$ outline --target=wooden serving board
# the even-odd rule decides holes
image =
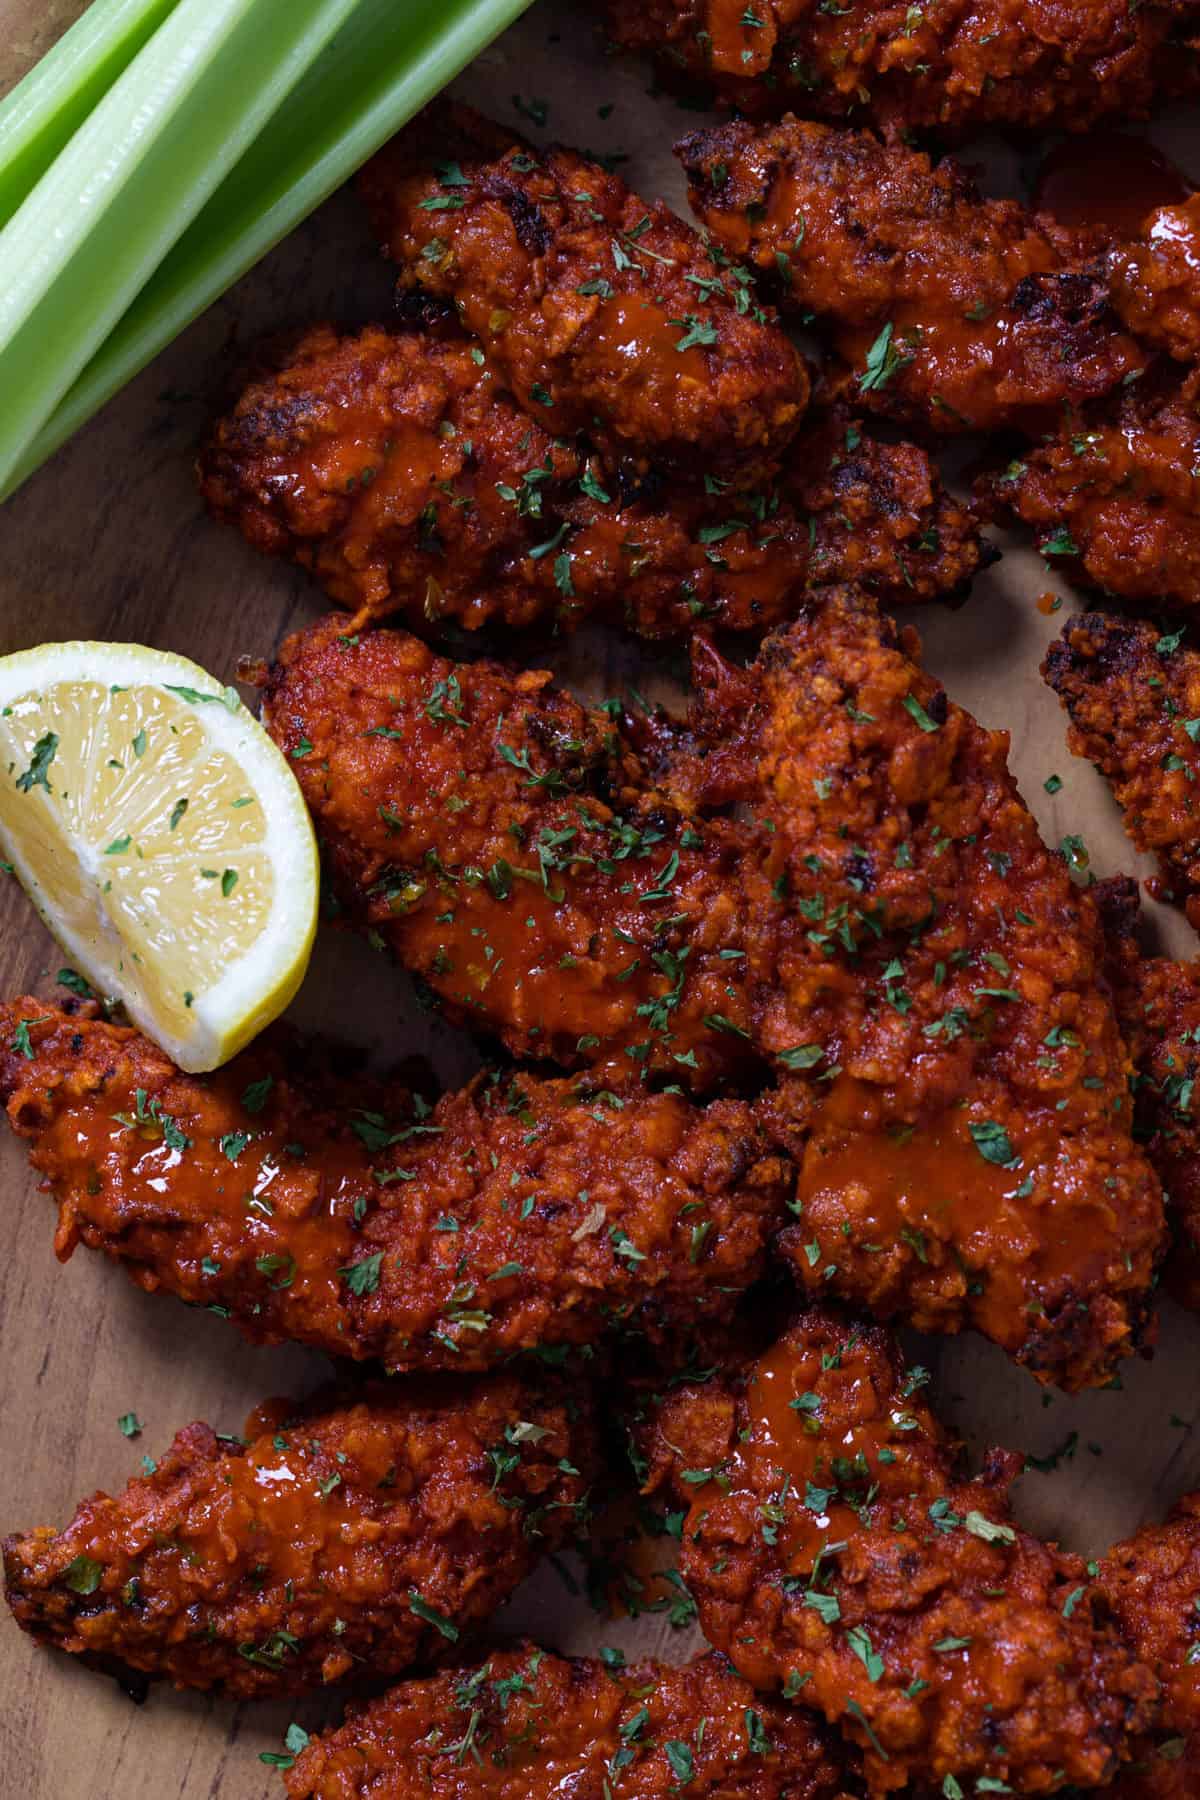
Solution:
[[[329,315],[350,324],[389,316],[390,283],[352,194],[340,194],[177,342],[0,513],[0,655],[45,640],[75,637],[135,640],[180,651],[230,680],[240,655],[269,656],[282,634],[323,611],[321,595],[300,572],[259,558],[203,514],[191,481],[191,451],[241,349],[258,335]],[[52,1257],[53,1210],[7,1132],[0,1135],[6,1251],[0,1266],[0,1533],[68,1519],[77,1498],[99,1486],[114,1489],[194,1417],[234,1432],[262,1397],[311,1388],[328,1366],[310,1352],[249,1350],[223,1321],[135,1290],[122,1273],[82,1251],[65,1270]],[[1023,1477],[1017,1504],[1028,1526],[1093,1553],[1200,1482],[1200,1322],[1166,1306],[1156,1358],[1126,1367],[1120,1388],[1073,1401],[1044,1394],[980,1341],[921,1342],[916,1354],[934,1370],[938,1403],[974,1448],[991,1440],[1044,1456],[1073,1442],[1054,1472]],[[336,1713],[336,1702],[243,1707],[159,1690],[139,1709],[110,1681],[32,1645],[3,1615],[0,1619],[0,1800],[257,1800],[283,1792],[258,1752],[276,1749],[292,1715],[310,1728]],[[931,665],[985,722],[1012,730],[1014,766],[1051,842],[1081,832],[1099,874],[1140,868],[1100,779],[1067,755],[1060,709],[1036,673],[1045,642],[1062,623],[1038,610],[1037,597],[1055,586],[1040,559],[1014,544],[961,612],[919,616]],[[547,132],[589,148],[629,153],[622,170],[645,193],[683,202],[669,144],[696,119],[652,92],[646,71],[600,58],[582,7],[544,0],[462,78],[462,92],[503,119],[514,119],[514,97],[547,105]],[[475,1063],[470,1045],[417,1010],[405,980],[351,937],[325,934],[296,1011],[302,1020],[366,1045],[382,1059],[418,1049],[433,1055],[446,1082],[459,1081]],[[548,1568],[521,1593],[500,1622],[570,1651],[612,1642],[681,1660],[693,1646],[657,1618],[601,1620]],[[49,990],[61,959],[14,882],[0,878],[0,994]],[[81,0],[0,0],[0,93],[6,90],[82,9]],[[545,658],[581,687],[611,689],[636,668],[640,685],[671,682],[671,665],[649,667],[618,639],[593,636]],[[1200,130],[1168,120],[1155,135],[1200,176]],[[1194,955],[1192,935],[1177,917],[1158,915],[1164,946]],[[119,1433],[117,1418],[132,1409],[145,1424],[136,1443]],[[995,171],[1018,193],[1012,153],[1000,153]],[[1052,772],[1064,782],[1052,798],[1042,786]]]

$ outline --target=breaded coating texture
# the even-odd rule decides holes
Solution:
[[[687,636],[705,622],[724,630],[765,629],[794,613],[809,582],[857,579],[895,604],[960,597],[991,558],[972,505],[946,494],[931,458],[915,445],[883,443],[836,403],[808,419],[780,474],[757,490],[739,494],[718,481],[710,494],[652,473],[643,482],[552,436],[499,388],[493,370],[465,340],[369,328],[350,338],[320,325],[246,389],[231,414],[216,423],[199,457],[200,489],[216,517],[239,528],[252,546],[307,566],[335,600],[359,614],[403,613],[416,624],[572,627],[591,616],[614,620],[649,638]]]
[[[1195,1601],[1200,1588],[1200,1493],[1183,1497],[1163,1524],[1149,1525],[1109,1551],[1100,1564],[1098,1584],[1124,1636],[1139,1657],[1151,1667],[1163,1686],[1163,1725],[1166,1730],[1188,1738],[1200,1737],[1200,1614]]]
[[[695,210],[730,256],[774,277],[782,306],[823,320],[857,381],[856,405],[940,436],[1052,422],[1057,408],[1105,393],[1146,360],[1146,353],[1122,332],[1108,300],[1103,259],[1087,236],[1006,200],[985,200],[963,169],[949,159],[935,165],[923,153],[861,133],[788,119],[774,125],[730,124],[692,134],[678,146]]]
[[[802,359],[771,316],[757,304],[748,276],[709,251],[699,234],[660,203],[647,204],[610,171],[566,149],[535,150],[519,143],[498,155],[488,126],[464,110],[437,108],[381,152],[359,178],[385,251],[401,265],[403,285],[452,302],[523,406],[555,434],[586,433],[607,453],[745,480],[781,454],[799,426],[810,385]]]
[[[447,618],[473,629],[495,619],[520,627],[558,609],[557,589],[546,595],[531,554],[548,537],[541,505],[544,488],[568,488],[584,475],[582,460],[516,406],[468,340],[368,328],[349,338],[322,324],[305,333],[278,368],[250,383],[230,414],[217,422],[200,452],[197,477],[213,515],[238,527],[254,548],[293,559],[310,569],[335,600],[354,611],[405,609],[422,622]]]
[[[755,963],[754,1037],[784,1074],[769,1114],[800,1164],[797,1215],[781,1242],[797,1277],[813,1294],[832,1293],[880,1317],[903,1317],[925,1330],[981,1329],[1035,1373],[1069,1388],[1093,1384],[1138,1342],[1164,1233],[1159,1183],[1131,1140],[1126,1058],[1104,978],[1105,943],[1094,904],[1041,839],[1007,766],[1008,734],[984,730],[917,664],[915,633],[899,637],[867,601],[835,591],[800,624],[769,639],[757,667],[742,675],[712,657],[691,721],[698,752],[673,764],[674,789],[695,806],[743,804],[770,827],[768,860],[742,877],[759,885],[746,904],[773,952]]]
[[[1006,1492],[1021,1460],[995,1451],[977,1480],[958,1476],[950,1445],[920,1395],[926,1371],[907,1369],[888,1333],[815,1310],[799,1317],[776,1345],[739,1371],[672,1391],[643,1434],[649,1488],[666,1487],[685,1508],[679,1564],[706,1634],[756,1686],[815,1708],[861,1749],[872,1795],[956,1779],[962,1791],[1038,1793],[1107,1782],[1132,1752],[1136,1735],[1154,1723],[1158,1690],[1154,1675],[1125,1648],[1081,1559],[1041,1543],[1011,1524]]]
[[[743,1067],[752,1055],[736,950],[750,934],[737,870],[754,840],[754,830],[735,821],[703,821],[655,792],[641,763],[605,712],[581,706],[540,671],[517,672],[495,662],[451,663],[405,633],[375,631],[346,645],[335,620],[288,639],[266,681],[263,720],[289,757],[315,818],[337,894],[351,915],[379,930],[401,959],[446,998],[456,1019],[498,1032],[514,1054],[617,1065],[618,1071],[661,1070],[702,1085]]]
[[[1175,359],[1190,363],[1200,360],[1200,193],[1182,203],[1159,208],[1147,219],[1140,242],[1120,245],[1110,255],[1109,270],[1115,307],[1130,330],[1140,338],[1168,351]]]
[[[1106,883],[1102,902],[1111,950],[1111,973],[1120,1028],[1134,1065],[1134,1129],[1163,1185],[1173,1242],[1164,1275],[1175,1298],[1193,1310],[1200,1310],[1200,1111],[1195,1102],[1200,1073],[1200,962],[1187,963],[1140,953],[1134,933],[1138,909],[1136,884],[1124,878]]]
[[[1195,88],[1196,9],[1193,0],[1169,0],[1130,9],[1125,0],[927,0],[918,8],[899,0],[858,0],[855,5],[818,5],[816,0],[757,0],[750,6],[723,0],[607,0],[602,11],[610,36],[620,47],[657,52],[666,75],[684,75],[715,89],[722,98],[749,115],[776,114],[790,107],[803,114],[870,121],[890,129],[923,129],[958,136],[990,125],[1029,130],[1082,130],[1105,116],[1148,114],[1156,99]]]
[[[594,1660],[560,1658],[527,1644],[493,1651],[482,1664],[403,1684],[370,1705],[352,1708],[346,1724],[313,1740],[283,1777],[291,1800],[560,1800],[567,1795],[583,1800],[664,1800],[684,1792],[695,1800],[845,1800],[842,1757],[816,1723],[780,1702],[761,1696],[718,1655],[710,1655],[679,1669],[656,1663],[609,1666]]]
[[[582,1395],[541,1397],[514,1375],[473,1382],[449,1381],[374,1386],[248,1424],[249,1442],[218,1437],[203,1423],[185,1428],[153,1470],[114,1498],[100,1492],[82,1503],[65,1531],[44,1527],[4,1540],[7,1601],[18,1623],[42,1643],[189,1687],[245,1698],[295,1695],[347,1676],[396,1676],[415,1663],[443,1659],[507,1599],[544,1550],[562,1543],[578,1517],[594,1455]]]
[[[599,1086],[512,1076],[479,1081],[430,1107],[402,1087],[359,1087],[304,1073],[304,1046],[292,1039],[255,1047],[209,1078],[182,1074],[139,1033],[25,1000],[0,1008],[0,1099],[60,1207],[56,1249],[65,1260],[79,1241],[125,1264],[138,1285],[218,1310],[256,1342],[303,1341],[336,1356],[382,1360],[392,1369],[483,1369],[538,1346],[594,1343],[613,1327],[628,1326],[655,1339],[725,1317],[762,1270],[768,1239],[781,1222],[791,1174],[744,1104],[728,1099],[699,1110],[678,1094],[597,1091]]]
[[[517,675],[496,664],[447,665],[401,634],[373,632],[346,648],[324,626],[290,641],[268,679],[266,717],[311,803],[339,893],[464,1017],[500,1033],[515,1052],[666,1072],[698,1085],[773,1068],[782,1086],[762,1107],[771,1129],[800,1164],[799,1219],[782,1241],[800,1281],[927,1330],[981,1329],[1041,1377],[1071,1388],[1101,1383],[1139,1341],[1164,1232],[1159,1184],[1131,1141],[1126,1058],[1103,977],[1104,944],[1094,904],[1043,843],[1006,767],[1007,742],[953,705],[866,597],[829,589],[745,671],[698,650],[699,693],[686,731],[653,725],[643,753],[536,673]]]
[[[1107,779],[1124,814],[1124,825],[1136,847],[1158,857],[1162,875],[1146,884],[1156,898],[1182,906],[1192,924],[1200,928],[1200,742],[1200,654],[1181,644],[1182,633],[1163,634],[1147,623],[1094,612],[1069,620],[1043,662],[1043,675],[1062,701],[1072,721],[1067,740],[1073,753],[1092,762]]]
[[[1152,378],[1122,391],[1114,406],[1079,417],[980,486],[995,509],[1012,513],[1034,529],[1039,550],[1075,583],[1157,610],[1189,610],[1200,606],[1200,487],[1195,471],[1200,465],[1200,375],[1194,374],[1179,384]]]

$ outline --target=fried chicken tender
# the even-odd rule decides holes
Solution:
[[[919,667],[914,633],[897,634],[862,597],[834,592],[799,625],[768,640],[758,669],[741,675],[710,654],[691,722],[697,753],[674,762],[674,790],[699,808],[745,804],[769,827],[770,858],[742,878],[760,883],[746,911],[772,930],[753,1009],[757,1044],[786,1070],[769,1112],[800,1165],[795,1224],[780,1241],[797,1277],[813,1294],[833,1294],[879,1317],[903,1317],[924,1330],[980,1329],[1040,1377],[1071,1389],[1104,1381],[1103,1370],[1138,1344],[1164,1231],[1159,1184],[1129,1135],[1128,1064],[1104,978],[1106,945],[1094,902],[1072,884],[1062,858],[1044,846],[1007,766],[1008,734],[984,730]],[[788,904],[772,912],[770,897],[782,888]]]
[[[1127,877],[1100,883],[1099,893],[1110,949],[1110,971],[1120,1027],[1134,1065],[1134,1128],[1163,1184],[1174,1243],[1164,1271],[1172,1293],[1183,1305],[1200,1312],[1200,1115],[1192,1105],[1200,1072],[1200,964],[1142,955],[1135,935],[1139,908],[1137,884]]]
[[[469,1800],[546,1800],[566,1794],[622,1800],[664,1800],[684,1789],[692,1800],[845,1800],[844,1757],[815,1723],[781,1702],[758,1695],[719,1655],[708,1655],[680,1669],[652,1662],[611,1666],[592,1660],[559,1658],[526,1643],[493,1651],[484,1663],[401,1685],[370,1705],[352,1707],[346,1724],[311,1741],[283,1778],[292,1800]]]
[[[1175,359],[1188,363],[1200,362],[1200,193],[1184,202],[1156,209],[1147,220],[1140,241],[1117,246],[1109,257],[1109,270],[1114,306],[1130,330],[1143,340],[1166,350]]]
[[[610,171],[565,148],[537,151],[518,142],[497,155],[495,129],[464,109],[438,107],[378,154],[359,179],[386,252],[401,265],[403,286],[454,302],[463,323],[480,341],[521,405],[557,436],[584,431],[607,453],[752,482],[794,437],[808,402],[809,383],[803,360],[769,313],[757,304],[747,271],[733,269],[661,203],[647,204]]]
[[[244,1053],[211,1078],[183,1074],[146,1038],[83,1012],[63,1013],[28,998],[0,1009],[0,1098],[60,1208],[55,1250],[65,1260],[80,1241],[124,1264],[138,1285],[217,1309],[254,1342],[303,1341],[336,1356],[383,1360],[391,1369],[483,1369],[537,1346],[593,1344],[615,1326],[629,1326],[656,1340],[726,1316],[762,1270],[768,1238],[781,1222],[791,1180],[746,1105],[729,1099],[698,1110],[678,1094],[611,1093],[564,1081],[482,1079],[432,1108],[402,1087],[363,1088],[304,1071],[304,1045],[283,1037]]]
[[[950,1444],[920,1394],[926,1371],[907,1369],[888,1333],[816,1309],[798,1317],[775,1345],[739,1370],[672,1390],[639,1433],[648,1490],[665,1490],[685,1509],[679,1565],[708,1637],[754,1685],[814,1708],[861,1748],[870,1794],[940,1785],[951,1775],[964,1791],[1053,1792],[1069,1782],[1088,1787],[1109,1781],[1155,1719],[1158,1683],[1123,1643],[1082,1560],[1030,1537],[1011,1522],[1006,1494],[1022,1460],[994,1450],[976,1480],[958,1474]]]
[[[453,1019],[498,1032],[514,1054],[666,1072],[700,1086],[743,1069],[752,1056],[739,962],[729,954],[750,936],[737,872],[754,839],[753,828],[728,820],[703,821],[656,793],[641,762],[604,711],[582,707],[540,671],[517,672],[495,662],[451,663],[405,633],[375,631],[347,644],[336,619],[288,639],[265,682],[263,720],[288,755],[317,823],[336,893],[354,918],[379,930],[404,963],[446,998]]]
[[[1200,1790],[1200,1624],[1195,1600],[1200,1587],[1200,1495],[1182,1497],[1164,1524],[1143,1526],[1132,1538],[1110,1550],[1099,1565],[1098,1584],[1127,1642],[1158,1677],[1163,1688],[1162,1728],[1173,1735],[1142,1751],[1137,1767],[1108,1790],[1115,1800],[1192,1800]]]
[[[871,121],[889,129],[922,129],[957,136],[989,126],[1036,130],[1083,130],[1103,117],[1147,115],[1159,98],[1195,90],[1195,0],[1165,0],[1131,9],[1124,0],[927,0],[918,10],[902,0],[867,0],[848,6],[819,6],[815,0],[758,0],[750,7],[731,0],[606,0],[603,12],[612,41],[621,48],[655,52],[668,79],[682,75],[706,84],[745,115],[777,114],[790,106],[803,114]]]
[[[418,626],[447,620],[472,629],[492,623],[519,628],[539,623],[567,629],[592,616],[616,620],[646,637],[690,636],[700,623],[726,630],[764,629],[791,615],[809,582],[856,579],[895,603],[959,598],[996,553],[980,537],[974,507],[947,494],[927,454],[914,445],[884,443],[836,404],[807,420],[782,472],[758,492],[704,494],[654,474],[641,482],[558,439],[517,408],[467,341],[369,328],[350,338],[320,325],[305,335],[279,368],[252,383],[202,447],[198,468],[201,489],[215,517],[238,527],[253,546],[307,566],[335,600],[359,614],[405,613]]]
[[[831,588],[741,672],[701,646],[695,664],[700,689],[686,730],[662,725],[639,753],[612,721],[574,704],[542,674],[446,663],[401,634],[373,632],[344,647],[325,625],[290,641],[267,681],[265,719],[296,771],[316,818],[338,892],[463,1017],[499,1033],[514,1052],[667,1072],[696,1086],[774,1068],[782,1083],[762,1107],[771,1131],[800,1164],[799,1219],[781,1243],[802,1284],[930,1331],[982,1330],[1041,1378],[1071,1388],[1103,1383],[1140,1340],[1164,1232],[1160,1186],[1131,1142],[1126,1061],[1104,978],[1104,941],[1095,905],[1043,843],[1006,766],[1007,736],[982,730],[917,664],[915,638],[902,639],[865,596]]]
[[[1157,1676],[1163,1687],[1163,1725],[1167,1730],[1189,1738],[1200,1738],[1200,1615],[1195,1604],[1200,1585],[1200,1493],[1181,1498],[1164,1524],[1149,1525],[1109,1551],[1100,1564],[1098,1584],[1128,1643]]]
[[[1157,855],[1162,874],[1146,884],[1155,898],[1181,906],[1194,926],[1200,927],[1200,800],[1197,796],[1200,744],[1192,737],[1200,711],[1200,653],[1180,645],[1180,634],[1163,635],[1148,623],[1093,612],[1070,619],[1042,665],[1043,676],[1058,695],[1072,720],[1067,741],[1073,753],[1092,762],[1109,782],[1124,815],[1125,828],[1138,849]]]
[[[1051,421],[1059,407],[1106,393],[1148,358],[1122,330],[1109,302],[1104,262],[1097,241],[1009,201],[984,199],[963,169],[948,159],[938,163],[902,144],[789,118],[770,126],[735,123],[693,133],[678,145],[694,208],[727,254],[775,277],[782,306],[826,322],[837,350],[857,376],[856,405],[943,437]]]
[[[1122,391],[1114,407],[1080,416],[998,474],[984,478],[979,491],[992,510],[1009,512],[1034,528],[1038,549],[1076,583],[1138,604],[1181,611],[1200,607],[1200,508],[1195,471],[1200,462],[1200,372],[1179,383],[1150,379]]]
[[[132,1480],[118,1498],[99,1493],[82,1503],[64,1532],[45,1527],[4,1540],[7,1599],[18,1623],[41,1643],[186,1686],[249,1699],[297,1694],[347,1676],[396,1676],[418,1661],[444,1660],[460,1637],[486,1620],[530,1571],[542,1550],[563,1543],[580,1513],[594,1456],[584,1402],[538,1393],[514,1376],[376,1386],[248,1422],[247,1442],[219,1437],[203,1423],[185,1428],[151,1474]]]

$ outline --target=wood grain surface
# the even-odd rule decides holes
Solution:
[[[258,558],[204,516],[191,483],[191,449],[246,346],[259,334],[328,315],[352,324],[389,314],[390,284],[351,194],[337,196],[152,366],[0,513],[0,653],[68,636],[136,640],[184,652],[228,680],[242,655],[268,655],[284,632],[322,611],[321,597],[301,573]],[[193,1417],[233,1431],[264,1395],[309,1389],[328,1366],[310,1353],[250,1350],[218,1319],[145,1294],[86,1251],[60,1269],[51,1252],[54,1212],[7,1133],[0,1140],[7,1251],[0,1265],[0,1531],[65,1520],[82,1493],[116,1486]],[[1200,1481],[1200,1322],[1166,1307],[1157,1356],[1126,1368],[1120,1388],[1074,1401],[1044,1395],[981,1342],[920,1343],[944,1409],[974,1447],[992,1440],[1042,1455],[1073,1444],[1053,1474],[1032,1473],[1019,1484],[1018,1507],[1029,1526],[1093,1552]],[[311,1727],[336,1709],[321,1700],[292,1708],[236,1706],[158,1691],[139,1709],[112,1683],[34,1645],[0,1617],[0,1800],[256,1800],[282,1791],[258,1752],[277,1748],[291,1713]],[[1098,874],[1138,867],[1099,778],[1067,756],[1058,706],[1036,675],[1044,642],[1061,624],[1037,611],[1036,597],[1054,584],[1039,559],[1014,545],[960,613],[922,616],[930,661],[958,699],[1014,734],[1014,764],[1051,840],[1082,832]],[[509,119],[515,94],[548,102],[548,132],[592,148],[628,153],[628,176],[646,191],[681,200],[669,143],[695,117],[652,95],[645,71],[602,61],[580,8],[545,0],[463,78],[467,96]],[[473,1066],[472,1047],[416,1010],[404,978],[350,937],[324,936],[296,1013],[385,1057],[423,1047],[449,1082]],[[612,1641],[681,1658],[691,1648],[660,1620],[598,1621],[552,1569],[543,1571],[500,1622],[535,1629],[551,1647],[574,1650]],[[60,959],[15,883],[0,890],[0,993],[50,989]],[[0,0],[0,92],[83,10],[77,0]],[[513,644],[514,656],[548,661],[591,691],[638,669],[639,683],[671,682],[671,667],[643,668],[628,645],[595,636],[562,650]],[[1200,175],[1200,136],[1170,120],[1156,133],[1178,153]],[[1160,919],[1165,944],[1193,955],[1191,935],[1176,918]],[[145,1425],[137,1443],[122,1437],[116,1420],[133,1409]],[[1009,152],[997,169],[1010,182],[1018,177]],[[1064,779],[1052,799],[1042,785],[1052,771]]]

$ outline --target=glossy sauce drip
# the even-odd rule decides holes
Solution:
[[[699,347],[679,348],[689,334],[689,325],[671,321],[665,309],[639,296],[618,295],[606,300],[598,307],[591,324],[582,335],[578,348],[587,357],[595,357],[602,368],[625,368],[628,378],[655,388],[667,389],[684,380],[703,385],[708,380],[706,359]]]
[[[1157,212],[1149,224],[1148,236],[1152,244],[1168,248],[1180,257],[1190,271],[1200,273],[1200,195],[1189,198],[1186,203],[1165,207]]]
[[[863,1529],[857,1513],[846,1497],[845,1465],[857,1465],[851,1480],[854,1498],[908,1496],[922,1487],[922,1472],[907,1451],[911,1416],[877,1386],[877,1357],[857,1346],[850,1325],[834,1368],[825,1368],[827,1346],[806,1347],[802,1340],[786,1337],[756,1364],[746,1392],[748,1438],[738,1446],[731,1483],[771,1497],[782,1511],[778,1537],[790,1573],[805,1573],[832,1544],[851,1538]]]
[[[1180,169],[1146,139],[1118,133],[1092,133],[1070,138],[1050,153],[1041,165],[1035,189],[1035,206],[1051,214],[1063,225],[1097,228],[1123,238],[1137,237],[1148,215],[1158,208],[1176,205],[1187,199],[1193,187]]]
[[[1015,1350],[1035,1303],[1053,1303],[1076,1285],[1102,1282],[1117,1231],[1104,1192],[1076,1191],[1082,1178],[1076,1162],[1064,1150],[1061,1115],[1024,1113],[1019,1121],[984,1120],[958,1107],[908,1127],[889,1127],[879,1116],[880,1096],[869,1085],[844,1078],[836,1084],[813,1126],[798,1186],[802,1223],[797,1235],[817,1240],[814,1281],[826,1264],[838,1265],[845,1221],[852,1220],[855,1245],[906,1246],[903,1271],[879,1297],[885,1306],[902,1303],[894,1281],[902,1279],[905,1303],[911,1308],[919,1301],[924,1269],[930,1269],[931,1292],[948,1266],[962,1269],[964,1308],[978,1328]],[[997,1130],[1011,1154],[1004,1165],[984,1155],[983,1146],[998,1154]],[[929,1329],[939,1322],[918,1310],[915,1322]],[[801,1276],[809,1274],[808,1259],[799,1263]]]
[[[103,1104],[81,1115],[65,1114],[49,1141],[63,1198],[56,1247],[61,1257],[70,1254],[78,1235],[96,1231],[118,1240],[139,1229],[169,1232],[174,1269],[160,1266],[156,1280],[189,1299],[228,1299],[238,1266],[248,1289],[285,1291],[291,1307],[315,1306],[336,1316],[346,1296],[337,1271],[354,1253],[358,1218],[380,1203],[367,1152],[353,1135],[325,1141],[310,1164],[286,1141],[287,1131],[263,1129],[258,1120],[243,1114],[230,1095],[212,1102],[225,1123],[244,1117],[250,1141],[238,1150],[227,1138],[225,1150],[191,1118],[175,1122],[193,1140],[184,1151],[170,1147],[156,1123],[130,1127],[112,1115],[133,1118],[137,1097],[110,1089]]]
[[[1021,1177],[985,1160],[969,1135],[965,1115],[956,1111],[917,1126],[881,1130],[873,1126],[871,1090],[864,1085],[844,1080],[836,1085],[817,1123],[803,1167],[799,1193],[806,1215],[811,1205],[820,1214],[822,1198],[856,1188],[870,1196],[865,1207],[855,1206],[867,1242],[894,1241],[904,1229],[922,1228],[941,1238],[964,1242],[974,1230],[990,1224]]]
[[[761,75],[769,68],[777,38],[777,28],[772,0],[760,0],[757,6],[748,5],[746,0],[709,0],[706,19],[706,27],[711,41],[710,48],[711,65],[715,72],[745,79]],[[747,25],[748,18],[758,22]]]

